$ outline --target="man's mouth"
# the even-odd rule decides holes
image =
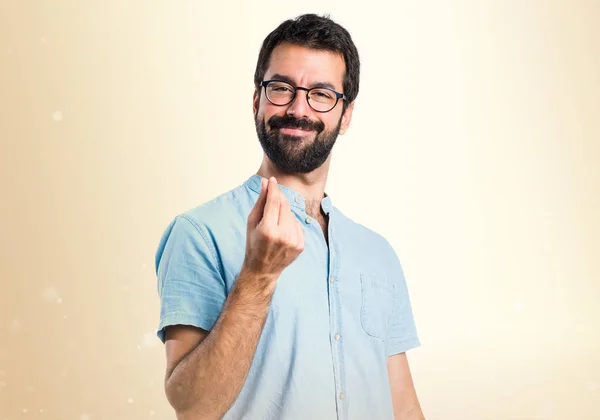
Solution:
[[[280,133],[283,134],[299,136],[305,135],[313,132],[314,131],[309,129],[295,128],[287,127],[283,127],[279,129]]]

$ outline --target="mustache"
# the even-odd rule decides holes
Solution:
[[[283,117],[279,116],[272,116],[268,122],[269,126],[273,129],[288,128],[310,130],[317,131],[315,132],[319,133],[324,130],[324,123],[320,121],[312,121],[305,119],[297,119],[293,117],[287,115]]]

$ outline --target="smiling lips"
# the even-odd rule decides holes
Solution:
[[[282,134],[293,135],[305,135],[309,133],[313,132],[313,130],[309,130],[297,128],[287,128],[283,127],[285,128],[280,128],[279,130]]]

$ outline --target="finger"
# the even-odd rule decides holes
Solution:
[[[262,212],[264,208],[266,201],[268,180],[265,178],[261,178],[261,184],[259,196],[252,209],[252,212],[254,215],[260,213],[262,216]]]
[[[295,243],[296,232],[292,224],[293,221],[290,215],[282,213],[280,217],[278,228],[280,235],[280,239],[285,246],[289,246]]]
[[[302,223],[296,220],[295,226],[296,226],[298,244],[298,248],[300,249],[304,249],[304,231]]]
[[[268,189],[264,211],[262,218],[263,223],[269,226],[276,226],[278,222],[279,214],[280,200],[279,187],[275,178],[276,177],[270,177],[268,184]]]
[[[259,223],[261,219],[263,214],[266,201],[267,193],[268,180],[265,178],[261,178],[261,188],[259,196],[248,217],[249,222],[254,227]]]
[[[286,223],[289,223],[290,219],[290,218],[286,216],[293,215],[291,211],[291,207],[289,201],[285,195],[281,190],[280,193],[280,197],[279,218],[278,225],[282,225]]]
[[[281,206],[279,221],[279,226],[282,231],[287,231],[291,238],[296,237],[296,229],[294,228],[294,224],[296,220],[296,216],[290,208],[285,209],[285,206]]]

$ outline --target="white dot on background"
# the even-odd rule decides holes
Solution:
[[[146,347],[152,347],[156,346],[159,342],[160,341],[154,332],[149,332],[145,333],[142,339],[143,346]]]
[[[21,329],[22,327],[21,321],[18,319],[14,319],[11,323],[11,328],[15,331],[17,331]]]
[[[58,292],[54,286],[52,286],[44,289],[43,293],[43,297],[45,301],[52,302],[58,302],[59,298],[62,302],[62,300],[60,297]]]
[[[28,409],[26,408],[25,407],[22,411],[23,413],[27,413]]]
[[[587,390],[591,392],[596,390],[597,388],[597,384],[594,382],[591,381],[586,384],[586,386]]]
[[[56,300],[56,302],[57,304],[61,304],[62,302],[62,298],[58,297]]]
[[[57,122],[62,121],[63,117],[63,115],[61,111],[54,111],[52,115],[53,120]]]
[[[151,410],[149,412],[149,416],[151,416],[151,417],[155,415],[155,411]]]
[[[83,413],[82,415],[81,413],[80,420],[91,420],[91,418],[89,414],[85,413]]]
[[[130,404],[134,402],[133,398],[130,397],[128,400],[128,404],[129,402]]]

